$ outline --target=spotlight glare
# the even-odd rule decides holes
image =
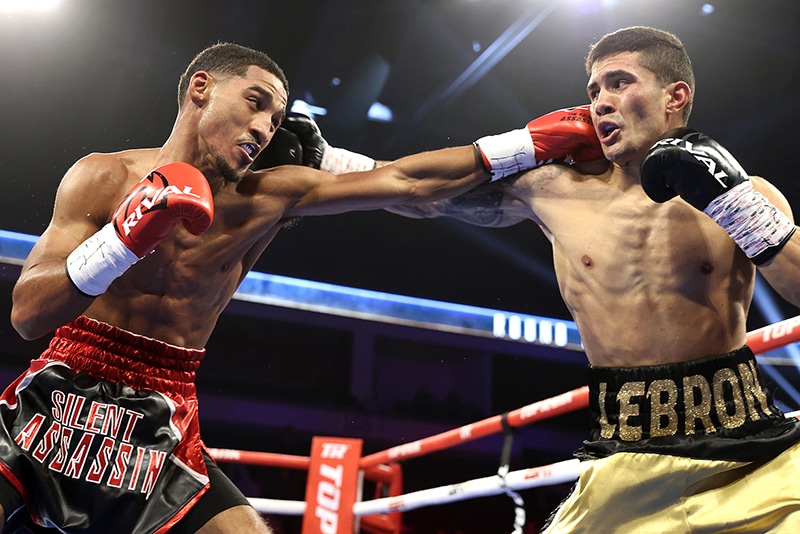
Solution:
[[[327,109],[323,107],[313,105],[299,99],[293,101],[291,106],[290,111],[303,114],[309,117],[313,118],[317,116],[323,116],[327,114]]]
[[[707,3],[702,6],[702,7],[701,11],[703,15],[708,15],[713,13],[715,9],[713,5]]]
[[[39,12],[50,11],[56,8],[59,4],[61,0],[0,0],[0,12],[12,13]]]
[[[370,107],[368,111],[368,118],[378,122],[391,122],[393,119],[393,114],[390,108],[385,105],[378,102],[374,102]]]

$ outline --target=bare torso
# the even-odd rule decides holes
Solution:
[[[422,203],[463,193],[487,179],[470,145],[411,156],[370,172],[334,175],[302,166],[287,166],[245,173],[239,182],[228,182],[218,175],[210,182],[213,193],[214,217],[211,227],[201,236],[193,236],[179,224],[155,250],[115,279],[104,293],[91,300],[78,294],[66,275],[64,265],[69,254],[111,220],[115,210],[131,188],[159,164],[175,160],[162,149],[139,149],[110,154],[91,154],[71,167],[59,186],[52,220],[27,259],[13,294],[12,323],[25,339],[35,339],[81,314],[133,332],[187,348],[204,348],[219,316],[248,272],[288,218],[312,215],[330,215],[349,211],[379,209],[397,203]]]
[[[552,241],[555,267],[561,293],[578,326],[589,362],[597,366],[638,366],[689,360],[722,353],[741,347],[745,343],[747,311],[752,297],[755,268],[722,229],[708,217],[677,198],[662,204],[653,203],[637,183],[628,183],[613,167],[601,175],[583,175],[566,166],[552,165],[528,172],[504,187],[540,226]]]
[[[678,199],[662,204],[653,203],[638,186],[625,187],[616,183],[610,174],[582,177],[566,171],[558,179],[560,187],[572,190],[557,202],[533,202],[535,212],[549,231],[553,245],[555,267],[562,295],[578,325],[587,355],[593,365],[608,366],[648,365],[699,358],[732,350],[744,344],[746,313],[751,299],[755,269],[722,229],[704,214]]]
[[[286,206],[285,198],[259,195],[256,175],[250,174],[238,184],[227,183],[214,194],[215,217],[211,228],[201,236],[194,236],[180,226],[150,255],[136,264],[122,277],[116,280],[105,293],[96,298],[86,311],[85,315],[121,328],[181,346],[200,348],[204,346],[216,323],[217,318],[232,297],[242,279],[278,231]],[[128,182],[132,185],[153,166],[148,152],[142,152],[130,161]],[[120,189],[120,196],[128,190]],[[115,206],[109,206],[112,213]]]
[[[288,196],[264,194],[265,187],[258,182],[270,173],[280,178],[281,170],[259,175],[250,172],[239,184],[226,183],[214,193],[215,218],[209,230],[200,236],[193,236],[180,225],[149,255],[134,265],[121,277],[114,281],[106,292],[95,298],[85,311],[84,315],[139,334],[184,347],[202,348],[210,336],[218,317],[231,298],[240,282],[281,227],[279,223],[292,199]],[[102,178],[108,190],[93,194],[97,199],[87,211],[87,216],[97,228],[109,221],[116,207],[131,187],[156,166],[157,148],[91,156],[102,159],[102,167],[116,170]],[[88,180],[79,187],[92,188],[92,180]],[[74,239],[79,242],[87,236],[76,235]],[[109,164],[110,157],[118,161]]]

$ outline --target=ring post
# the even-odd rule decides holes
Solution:
[[[330,437],[314,437],[312,440],[311,455],[305,498],[307,505],[302,524],[302,534],[352,534],[356,532],[353,505],[359,499],[361,490],[361,477],[359,468],[362,446],[362,439]]]

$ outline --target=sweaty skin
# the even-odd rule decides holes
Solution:
[[[169,140],[163,147],[90,155],[77,162],[66,174],[57,193],[53,219],[27,258],[13,293],[12,324],[25,339],[37,339],[81,314],[133,332],[187,348],[204,348],[220,314],[242,280],[282,226],[282,221],[291,217],[332,214],[356,210],[379,209],[396,202],[415,203],[460,193],[488,179],[470,147],[461,147],[407,157],[373,171],[336,176],[306,167],[288,166],[254,172],[247,170],[257,155],[251,149],[265,146],[283,118],[287,96],[279,79],[261,68],[250,67],[247,76],[218,80],[202,72],[196,74]],[[72,250],[107,223],[129,189],[153,168],[168,161],[186,161],[198,167],[208,178],[214,194],[215,219],[208,232],[194,237],[180,225],[153,252],[126,271],[107,291],[93,300],[78,293],[65,274],[65,260]]]
[[[501,182],[487,184],[454,199],[416,207],[395,206],[390,211],[414,217],[450,216],[479,226],[504,227],[527,219],[536,222],[552,244],[554,266],[562,296],[577,324],[589,362],[597,367],[625,367],[686,361],[731,351],[745,345],[746,315],[752,299],[756,267],[712,219],[677,197],[660,205],[647,197],[640,184],[639,167],[649,147],[664,132],[683,124],[680,115],[688,91],[684,84],[659,85],[653,73],[639,64],[636,53],[625,52],[596,62],[587,87],[592,104],[592,118],[607,160],[570,166],[546,165]],[[771,265],[761,269],[762,273],[795,271],[789,258],[797,258],[797,239],[793,239]],[[790,217],[791,211],[785,198],[765,180],[752,176],[753,186]],[[775,277],[770,282],[792,303],[800,302],[799,293]]]

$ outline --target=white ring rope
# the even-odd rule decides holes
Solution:
[[[504,493],[504,485],[502,479],[495,475],[459,483],[417,491],[400,496],[374,499],[356,503],[353,511],[356,516],[411,510],[426,506],[441,504]],[[544,466],[508,472],[505,478],[505,487],[520,490],[569,482],[577,479],[579,467],[579,459],[571,459]],[[283,515],[301,515],[305,513],[306,505],[305,501],[295,501],[259,498],[248,498],[252,505],[261,513],[275,513]]]
[[[506,493],[510,490],[520,490],[571,482],[579,477],[579,459],[570,459],[548,465],[509,472],[503,477],[495,475],[454,484],[426,489],[397,496],[373,499],[354,503],[353,514],[359,516],[407,511],[423,507]],[[770,350],[797,341],[800,336],[800,315],[760,329],[748,334],[748,343],[756,354]],[[276,514],[292,516],[303,516],[308,504],[304,501],[296,501],[261,498],[247,498],[257,511],[264,514]],[[245,464],[247,453],[253,457],[253,463],[257,463],[258,453],[243,451],[240,459],[238,452],[220,449],[218,460],[225,461],[241,460]],[[308,458],[299,458],[286,467],[302,468]],[[786,414],[787,419],[793,417],[800,419],[800,409]],[[528,406],[538,406],[550,399],[546,399]],[[288,456],[281,461],[288,462]]]
[[[353,508],[356,516],[385,513],[391,511],[407,511],[426,506],[453,502],[480,497],[497,495],[505,492],[502,479],[496,475],[472,480],[460,483],[422,490],[395,497],[382,498],[356,503]],[[509,472],[505,479],[505,487],[519,490],[574,481],[578,477],[579,459],[571,459],[545,466]]]

